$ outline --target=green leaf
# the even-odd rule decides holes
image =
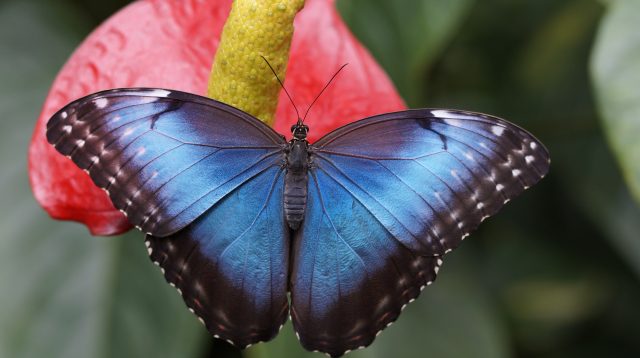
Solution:
[[[401,358],[428,356],[443,358],[499,358],[508,356],[506,332],[486,292],[479,282],[471,281],[478,269],[470,267],[476,260],[460,249],[448,256],[438,279],[435,283],[424,290],[420,298],[407,306],[396,323],[383,331],[370,347],[348,354],[354,358],[384,358],[388,357]],[[288,324],[274,341],[267,344],[260,344],[246,351],[245,358],[318,358],[324,355],[304,351],[295,337],[290,324]],[[466,245],[469,250],[473,247]]]
[[[447,1],[431,0],[344,0],[338,2],[338,7],[345,21],[356,36],[372,53],[392,78],[403,98],[411,105],[420,105],[428,69],[456,33],[474,0],[451,0]]]
[[[607,13],[600,27],[592,59],[591,67],[592,77],[604,127],[610,144],[622,169],[625,180],[636,200],[640,200],[640,43],[640,32],[637,27],[640,22],[640,2],[636,0],[617,0],[611,2]]]
[[[0,58],[0,165],[0,226],[2,233],[0,250],[0,357],[24,358],[29,357],[75,358],[96,357],[195,357],[201,353],[204,330],[194,317],[188,312],[178,294],[166,284],[160,273],[147,257],[141,234],[137,233],[115,238],[91,238],[84,227],[73,223],[55,221],[49,218],[33,199],[27,178],[26,155],[31,133],[46,93],[57,71],[91,26],[80,21],[84,17],[64,2],[11,1],[0,4],[0,41],[3,45],[3,54]]]
[[[580,141],[576,141],[570,148],[566,148],[563,157],[559,157],[562,167],[562,180],[573,189],[569,193],[574,199],[592,219],[593,223],[597,226],[633,271],[640,279],[640,241],[637,236],[640,231],[640,207],[632,198],[628,189],[624,184],[610,152],[601,138],[588,137]]]

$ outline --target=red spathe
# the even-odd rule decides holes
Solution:
[[[60,108],[75,99],[100,90],[122,87],[153,87],[174,89],[205,95],[211,64],[218,45],[222,29],[231,7],[231,0],[147,0],[133,3],[112,16],[93,32],[76,50],[57,76],[47,97],[34,131],[29,151],[29,170],[31,185],[36,199],[53,218],[83,222],[94,235],[115,235],[128,231],[131,227],[124,215],[114,208],[106,194],[92,183],[88,175],[75,166],[73,162],[58,153],[45,139],[46,121]],[[311,130],[309,136],[311,142],[335,128],[355,120],[376,114],[404,109],[405,105],[385,73],[356,39],[351,34],[339,16],[332,0],[307,0],[304,8],[295,19],[295,29],[285,84],[303,113],[334,72],[345,62],[349,65],[314,106],[306,121]],[[295,112],[286,98],[281,92],[274,129],[290,136],[289,128],[296,120]]]

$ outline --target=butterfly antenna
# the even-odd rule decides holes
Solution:
[[[348,64],[349,63],[346,63],[343,65],[338,69],[327,83],[320,92],[315,98],[309,106],[302,120],[303,123],[305,120],[310,110],[315,103],[336,77]]]
[[[272,66],[264,56],[261,56],[273,73],[279,83],[289,99],[294,108],[296,112],[297,117],[299,120],[300,116],[298,110],[292,98],[285,87],[283,83],[278,76],[276,72]]]

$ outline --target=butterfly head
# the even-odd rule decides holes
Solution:
[[[322,94],[347,64],[342,65],[334,74],[331,78],[314,99],[309,106],[306,111],[304,116],[301,118],[298,110],[292,98],[283,83],[280,79],[275,70],[264,56],[261,56],[274,75],[280,85],[289,99],[295,110],[298,120],[296,124],[291,127],[292,134],[294,140],[306,140],[307,135],[309,128],[304,122],[310,110],[315,103]]]
[[[302,122],[302,119],[298,119],[297,123],[291,127],[291,130],[294,140],[306,140],[307,135],[309,130],[309,127]]]

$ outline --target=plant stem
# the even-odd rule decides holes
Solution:
[[[234,0],[230,14],[223,30],[220,43],[214,61],[208,87],[208,96],[238,108],[260,119],[269,125],[273,125],[280,90],[280,86],[267,66],[261,56],[265,57],[284,81],[293,31],[293,19],[304,4],[304,0]]]

